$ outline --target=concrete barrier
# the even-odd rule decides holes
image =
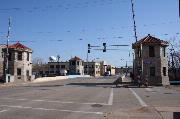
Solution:
[[[70,75],[66,76],[62,76],[48,77],[44,77],[38,78],[33,80],[32,82],[37,83],[38,82],[42,82],[53,81],[58,80],[71,79],[81,77],[91,77],[88,75]]]
[[[69,75],[68,78],[72,78],[85,77],[90,77],[90,75]]]
[[[40,82],[45,82],[50,81],[61,80],[68,79],[68,76],[58,76],[54,77],[43,77],[32,80],[34,81],[31,81],[35,83]]]

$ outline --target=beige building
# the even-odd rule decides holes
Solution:
[[[50,75],[67,75],[69,72],[69,62],[65,61],[67,62],[48,62],[48,71],[50,72],[45,71],[47,72],[43,72],[47,74],[48,73]]]
[[[105,61],[101,61],[100,64],[100,75],[103,76],[104,76],[107,71],[107,63]]]
[[[69,74],[72,75],[84,75],[84,67],[83,60],[76,56],[75,57],[70,59],[69,62]]]
[[[109,75],[115,75],[115,67],[111,65],[107,65],[107,72],[109,72]]]
[[[84,62],[84,73],[87,75],[94,76],[97,77],[95,76],[100,76],[100,63],[98,62],[91,61],[93,62]]]
[[[18,42],[12,45],[9,45],[8,49],[9,51],[8,63],[9,65],[9,74],[13,76],[14,76],[14,81],[24,81],[31,80],[32,72],[32,60],[31,62],[32,56],[32,50],[29,48]],[[4,56],[6,56],[6,48],[3,49]]]
[[[104,73],[107,72],[107,65],[104,64],[106,64],[105,61],[99,61],[85,62],[81,59],[79,57],[75,56],[75,57],[70,59],[69,61],[63,62],[61,61],[59,62],[55,60],[48,62],[48,64],[38,65],[33,66],[33,75],[34,73],[37,77],[40,76],[50,76],[67,75],[84,75],[99,76],[104,76]],[[114,67],[110,67],[113,76],[114,74],[115,76],[115,69]]]
[[[134,66],[134,76],[136,80],[137,78],[137,76],[140,75],[142,79],[147,79],[150,85],[169,85],[168,69],[167,52],[166,52],[167,50],[168,42],[164,41],[154,37],[149,34],[149,35],[142,39],[132,44],[132,48],[133,48],[135,53]]]

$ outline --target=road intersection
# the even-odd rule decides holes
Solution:
[[[9,88],[1,88],[0,93],[0,119],[53,119],[113,119],[117,119],[121,118],[125,119],[132,118],[143,118],[152,119],[173,118],[173,112],[180,112],[180,97],[178,87],[174,88],[157,87],[139,88],[131,86],[127,87],[120,86],[116,88],[112,83],[117,79],[115,78],[83,79],[69,79],[58,81],[53,81],[49,82],[28,84],[20,85]]]

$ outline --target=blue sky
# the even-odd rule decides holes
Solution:
[[[42,58],[46,61],[48,61],[48,57],[60,55],[61,60],[68,60],[74,56],[78,56],[84,60],[86,59],[87,53],[87,44],[102,46],[102,42],[106,42],[108,46],[116,44],[126,44],[130,45],[129,47],[107,47],[110,48],[117,48],[122,50],[113,50],[103,53],[102,51],[92,50],[89,56],[90,60],[98,58],[105,60],[110,64],[117,66],[125,66],[125,62],[128,61],[128,65],[132,65],[132,56],[128,57],[131,51],[131,45],[135,40],[133,30],[133,25],[130,0],[0,0],[0,43],[5,43],[8,25],[8,18],[12,16],[12,25],[10,41],[23,41],[22,43],[33,49],[33,58],[38,57]],[[179,42],[180,38],[180,22],[178,14],[178,0],[134,0],[135,4],[135,9],[138,40],[144,37],[148,34],[151,34],[161,39],[166,40],[174,39],[175,42]]]

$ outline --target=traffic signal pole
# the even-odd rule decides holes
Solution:
[[[89,62],[88,64],[89,60],[88,59],[89,59],[89,55],[90,51],[91,48],[89,47],[91,47],[89,43],[88,46],[87,57],[87,73],[89,76]]]

